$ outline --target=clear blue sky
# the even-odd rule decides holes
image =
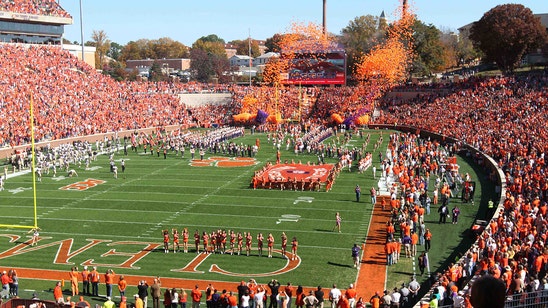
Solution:
[[[104,30],[111,41],[124,45],[129,41],[141,39],[157,39],[163,37],[168,37],[189,46],[199,38],[214,33],[226,41],[247,38],[249,32],[254,39],[267,39],[277,33],[285,33],[293,22],[311,22],[322,25],[322,0],[201,0],[158,0],[154,1],[138,0],[81,0],[83,9],[84,31],[84,41],[91,40],[92,30]],[[455,30],[460,27],[481,18],[484,13],[495,6],[509,2],[494,0],[409,0],[413,10],[424,23],[434,25],[439,28]],[[384,10],[388,20],[392,20],[395,11],[401,0],[327,0],[327,27],[329,32],[337,34],[355,17],[365,15],[379,15]],[[60,5],[73,16],[73,25],[65,26],[65,39],[80,42],[80,0],[59,0]],[[548,13],[548,0],[523,0],[512,2],[522,4],[536,13]]]

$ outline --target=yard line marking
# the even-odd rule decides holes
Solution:
[[[222,188],[223,190],[226,186],[230,185],[251,171],[247,171],[241,173],[236,177],[222,185],[217,187],[212,191],[203,195],[203,196],[195,201],[194,201],[186,206],[180,211],[178,213],[171,216],[172,220],[188,212],[198,205],[202,203],[211,196],[217,195]],[[166,223],[168,222],[170,221],[166,221]]]
[[[222,213],[200,212],[193,212],[189,214],[185,213],[188,215],[217,217],[231,217],[255,219],[263,219],[270,220],[274,219],[278,220],[279,216],[251,215],[232,214]],[[132,221],[108,220],[103,219],[95,221],[95,223],[116,223],[129,224],[136,223],[150,225],[156,227],[161,227],[167,222],[171,221],[177,217],[174,215],[172,219],[167,218],[160,222]],[[41,217],[42,220],[56,220],[80,222],[84,222],[89,221],[89,215],[87,219],[78,218],[74,217],[74,218]],[[301,221],[308,222],[331,222],[333,219],[309,218],[305,218]],[[25,216],[3,216],[3,218],[22,219],[29,219]],[[344,220],[348,223],[361,223],[363,220]],[[296,217],[281,217],[292,219],[283,221],[294,221]],[[134,211],[134,213],[151,213],[148,211]],[[166,211],[159,213],[173,214],[172,212]],[[178,216],[182,215],[184,212],[180,212]]]
[[[223,198],[252,199],[256,199],[256,196],[243,196],[239,194],[235,194],[233,195],[223,195]],[[181,197],[179,192],[170,193],[160,192],[148,192],[147,190],[146,195],[170,195],[174,197]],[[96,199],[102,201],[142,201],[142,199],[138,199],[122,198],[116,199],[107,198],[103,199]],[[273,200],[288,201],[295,201],[295,197],[275,197],[273,193],[273,196],[268,196],[268,198]],[[47,197],[41,197],[41,199],[68,200],[72,200],[77,199],[73,197],[69,198]],[[185,203],[180,201],[163,201],[147,200],[147,202],[156,203]],[[344,204],[348,203],[348,200],[337,200],[333,199],[328,201],[331,203],[339,203]],[[348,197],[348,194],[343,193],[337,194],[338,193],[329,192],[330,196],[336,196],[340,194],[341,198]],[[120,191],[116,193],[119,195],[123,194],[134,195],[139,192],[135,192]],[[25,197],[17,196],[11,197],[9,198],[20,199],[26,199],[30,200],[33,198],[31,196]],[[240,192],[243,190],[247,191],[249,189],[238,189],[222,188],[225,190],[232,190],[236,192]],[[201,194],[195,194],[189,193],[185,196],[204,196]],[[193,186],[192,188],[196,189],[205,188],[211,188],[209,187],[197,187]],[[45,192],[46,191],[53,192],[57,191],[57,189],[52,190],[40,190]]]
[[[211,206],[236,207],[256,208],[263,209],[265,206],[255,205],[217,203],[203,203]],[[127,212],[150,213],[167,213],[174,214],[170,211],[152,210],[146,210],[124,209],[116,209],[117,212]],[[327,208],[320,208],[319,202],[317,202],[318,207],[303,207],[299,206],[298,210],[305,210],[324,211],[333,212],[333,209],[331,207]],[[100,208],[80,207],[75,208],[79,210],[100,211],[113,211],[113,208]],[[100,199],[96,201],[113,202],[126,201],[124,202],[142,201],[140,200],[132,200],[126,199],[122,200],[118,199]],[[187,204],[186,202],[166,201],[158,201],[157,203],[173,204],[182,205]],[[4,205],[0,205],[0,208],[28,208],[28,206]],[[270,209],[286,209],[288,206],[269,206]],[[338,211],[341,212],[355,213],[355,209],[349,209],[345,210],[343,209]],[[326,206],[333,203],[330,199],[329,201],[324,202]],[[58,208],[60,207],[48,207],[44,209],[51,209]],[[289,198],[284,200],[294,200],[294,199]],[[148,201],[146,202],[156,202],[154,201]],[[346,200],[345,203],[349,203]]]

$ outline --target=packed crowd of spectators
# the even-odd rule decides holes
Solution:
[[[163,127],[169,125],[195,124],[206,127],[214,123],[227,123],[231,115],[229,105],[211,105],[192,107],[182,104],[175,94],[183,92],[187,88],[195,89],[197,85],[172,85],[165,83],[137,82],[117,82],[106,76],[99,74],[93,68],[82,62],[68,52],[57,47],[41,46],[26,47],[21,45],[4,44],[0,46],[0,105],[2,109],[0,116],[2,120],[0,136],[0,146],[12,146],[30,143],[29,116],[30,101],[33,103],[35,133],[35,140],[40,141],[148,127]],[[202,88],[210,88],[206,84]]]
[[[363,115],[372,111],[374,101],[377,99],[380,92],[374,87],[364,88],[366,87],[343,87],[339,88],[326,88],[322,89],[319,95],[313,111],[313,117],[323,119],[328,118],[333,114],[338,114],[346,118],[350,118]]]
[[[453,285],[460,287],[463,277],[475,275],[491,275],[505,283],[507,295],[530,301],[541,300],[531,292],[544,290],[548,265],[548,250],[545,246],[548,233],[548,223],[546,216],[548,197],[548,182],[546,176],[545,154],[548,149],[548,132],[545,124],[548,119],[548,114],[544,111],[548,102],[548,76],[544,74],[517,77],[473,78],[461,84],[452,94],[412,104],[399,104],[395,109],[391,101],[384,104],[385,109],[379,121],[389,124],[408,125],[442,134],[465,142],[493,157],[505,175],[507,183],[506,195],[502,196],[503,209],[497,213],[470,253],[456,264],[452,264],[448,270],[438,278],[440,285],[450,290]]]
[[[233,86],[232,104],[235,110],[241,110],[244,112],[255,112],[260,109],[270,114],[279,113],[283,119],[298,119],[300,116],[305,117],[308,113],[308,106],[314,105],[319,88],[306,88],[292,87],[288,88],[278,87],[261,87]],[[254,101],[253,106],[243,106],[246,97],[251,97]]]
[[[53,46],[30,46],[3,44],[0,48],[0,93],[1,119],[6,119],[1,125],[0,146],[13,146],[30,143],[29,116],[30,101],[33,103],[35,133],[35,141],[53,140],[116,131],[152,127],[164,127],[170,125],[195,125],[205,127],[230,124],[233,115],[243,111],[242,100],[249,95],[257,100],[252,110],[264,110],[271,114],[278,112],[283,119],[300,119],[309,123],[328,123],[330,114],[334,112],[350,117],[363,114],[371,109],[372,94],[365,93],[357,88],[322,89],[314,87],[306,88],[293,87],[289,88],[253,87],[191,83],[145,82],[118,82],[97,72],[93,68],[82,62],[68,52]],[[232,101],[228,104],[209,104],[192,107],[185,104],[177,95],[183,93],[228,93],[232,93]],[[278,127],[267,123],[257,130],[274,130]]]
[[[18,13],[51,16],[70,18],[72,18],[68,12],[63,9],[55,0],[0,0],[0,11],[4,11]]]

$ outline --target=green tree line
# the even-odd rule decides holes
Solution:
[[[416,18],[413,27],[413,62],[410,68],[410,76],[427,76],[459,67],[480,58],[489,63],[494,63],[504,72],[513,72],[526,52],[547,44],[547,31],[529,9],[519,4],[508,4],[498,6],[485,13],[481,19],[473,24],[469,30],[459,33],[450,29],[440,29],[431,24],[427,24]],[[110,41],[104,30],[93,30],[90,40],[84,45],[96,47],[96,68],[118,79],[133,79],[137,75],[125,71],[127,60],[189,58],[191,62],[191,72],[193,79],[206,82],[216,77],[219,82],[228,81],[225,73],[231,69],[225,50],[225,41],[214,33],[197,39],[191,47],[167,37],[156,39],[142,39],[131,41],[124,45]],[[382,43],[386,36],[386,29],[391,25],[382,17],[365,15],[356,17],[334,37],[346,50],[348,58],[348,72],[352,72],[357,60],[362,55],[367,53],[377,44]],[[250,55],[255,58],[261,54],[257,41],[247,38],[228,42],[241,55]],[[276,33],[265,41],[266,52],[280,52],[280,43],[285,34]],[[159,79],[164,74],[157,74]]]

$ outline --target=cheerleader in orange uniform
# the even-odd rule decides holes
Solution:
[[[249,256],[250,256],[252,241],[252,236],[250,232],[248,232],[246,236],[246,255]]]
[[[222,230],[220,236],[221,248],[221,252],[223,255],[226,251],[227,232],[226,230]]]
[[[287,241],[287,237],[285,233],[286,232],[282,232],[281,241],[281,247],[282,255],[285,256],[286,256]]]
[[[210,235],[210,243],[211,241],[210,250],[208,250],[212,253],[216,253],[217,251],[217,241],[218,237],[217,236],[217,232],[213,231]]]
[[[176,252],[180,251],[179,239],[179,235],[178,230],[174,228],[173,230],[172,228],[173,238],[173,252],[176,253]]]
[[[200,241],[200,235],[197,229],[194,234],[195,245],[196,253],[199,253]]]
[[[260,258],[262,256],[263,248],[264,237],[261,232],[257,235],[258,247],[258,252]]]
[[[183,238],[183,249],[184,253],[188,253],[188,247],[189,233],[187,229],[188,228],[184,228],[182,232]]]
[[[162,230],[163,236],[164,249],[164,253],[168,253],[169,251],[169,245],[170,241],[169,234],[168,230]]]
[[[298,242],[296,238],[297,237],[293,237],[292,242],[292,256],[291,260],[296,260],[297,258],[297,254]]]
[[[271,258],[272,258],[272,254],[274,242],[274,238],[272,234],[270,232],[267,238],[268,252],[268,257]]]
[[[209,236],[204,230],[202,237],[202,241],[204,253],[208,253]]]
[[[241,233],[242,232],[238,232],[238,238],[237,236],[238,244],[238,255],[240,255],[242,251],[243,241],[243,237]]]
[[[236,240],[236,235],[233,229],[232,231],[231,229],[230,234],[230,254],[233,255],[234,253],[235,244]]]

